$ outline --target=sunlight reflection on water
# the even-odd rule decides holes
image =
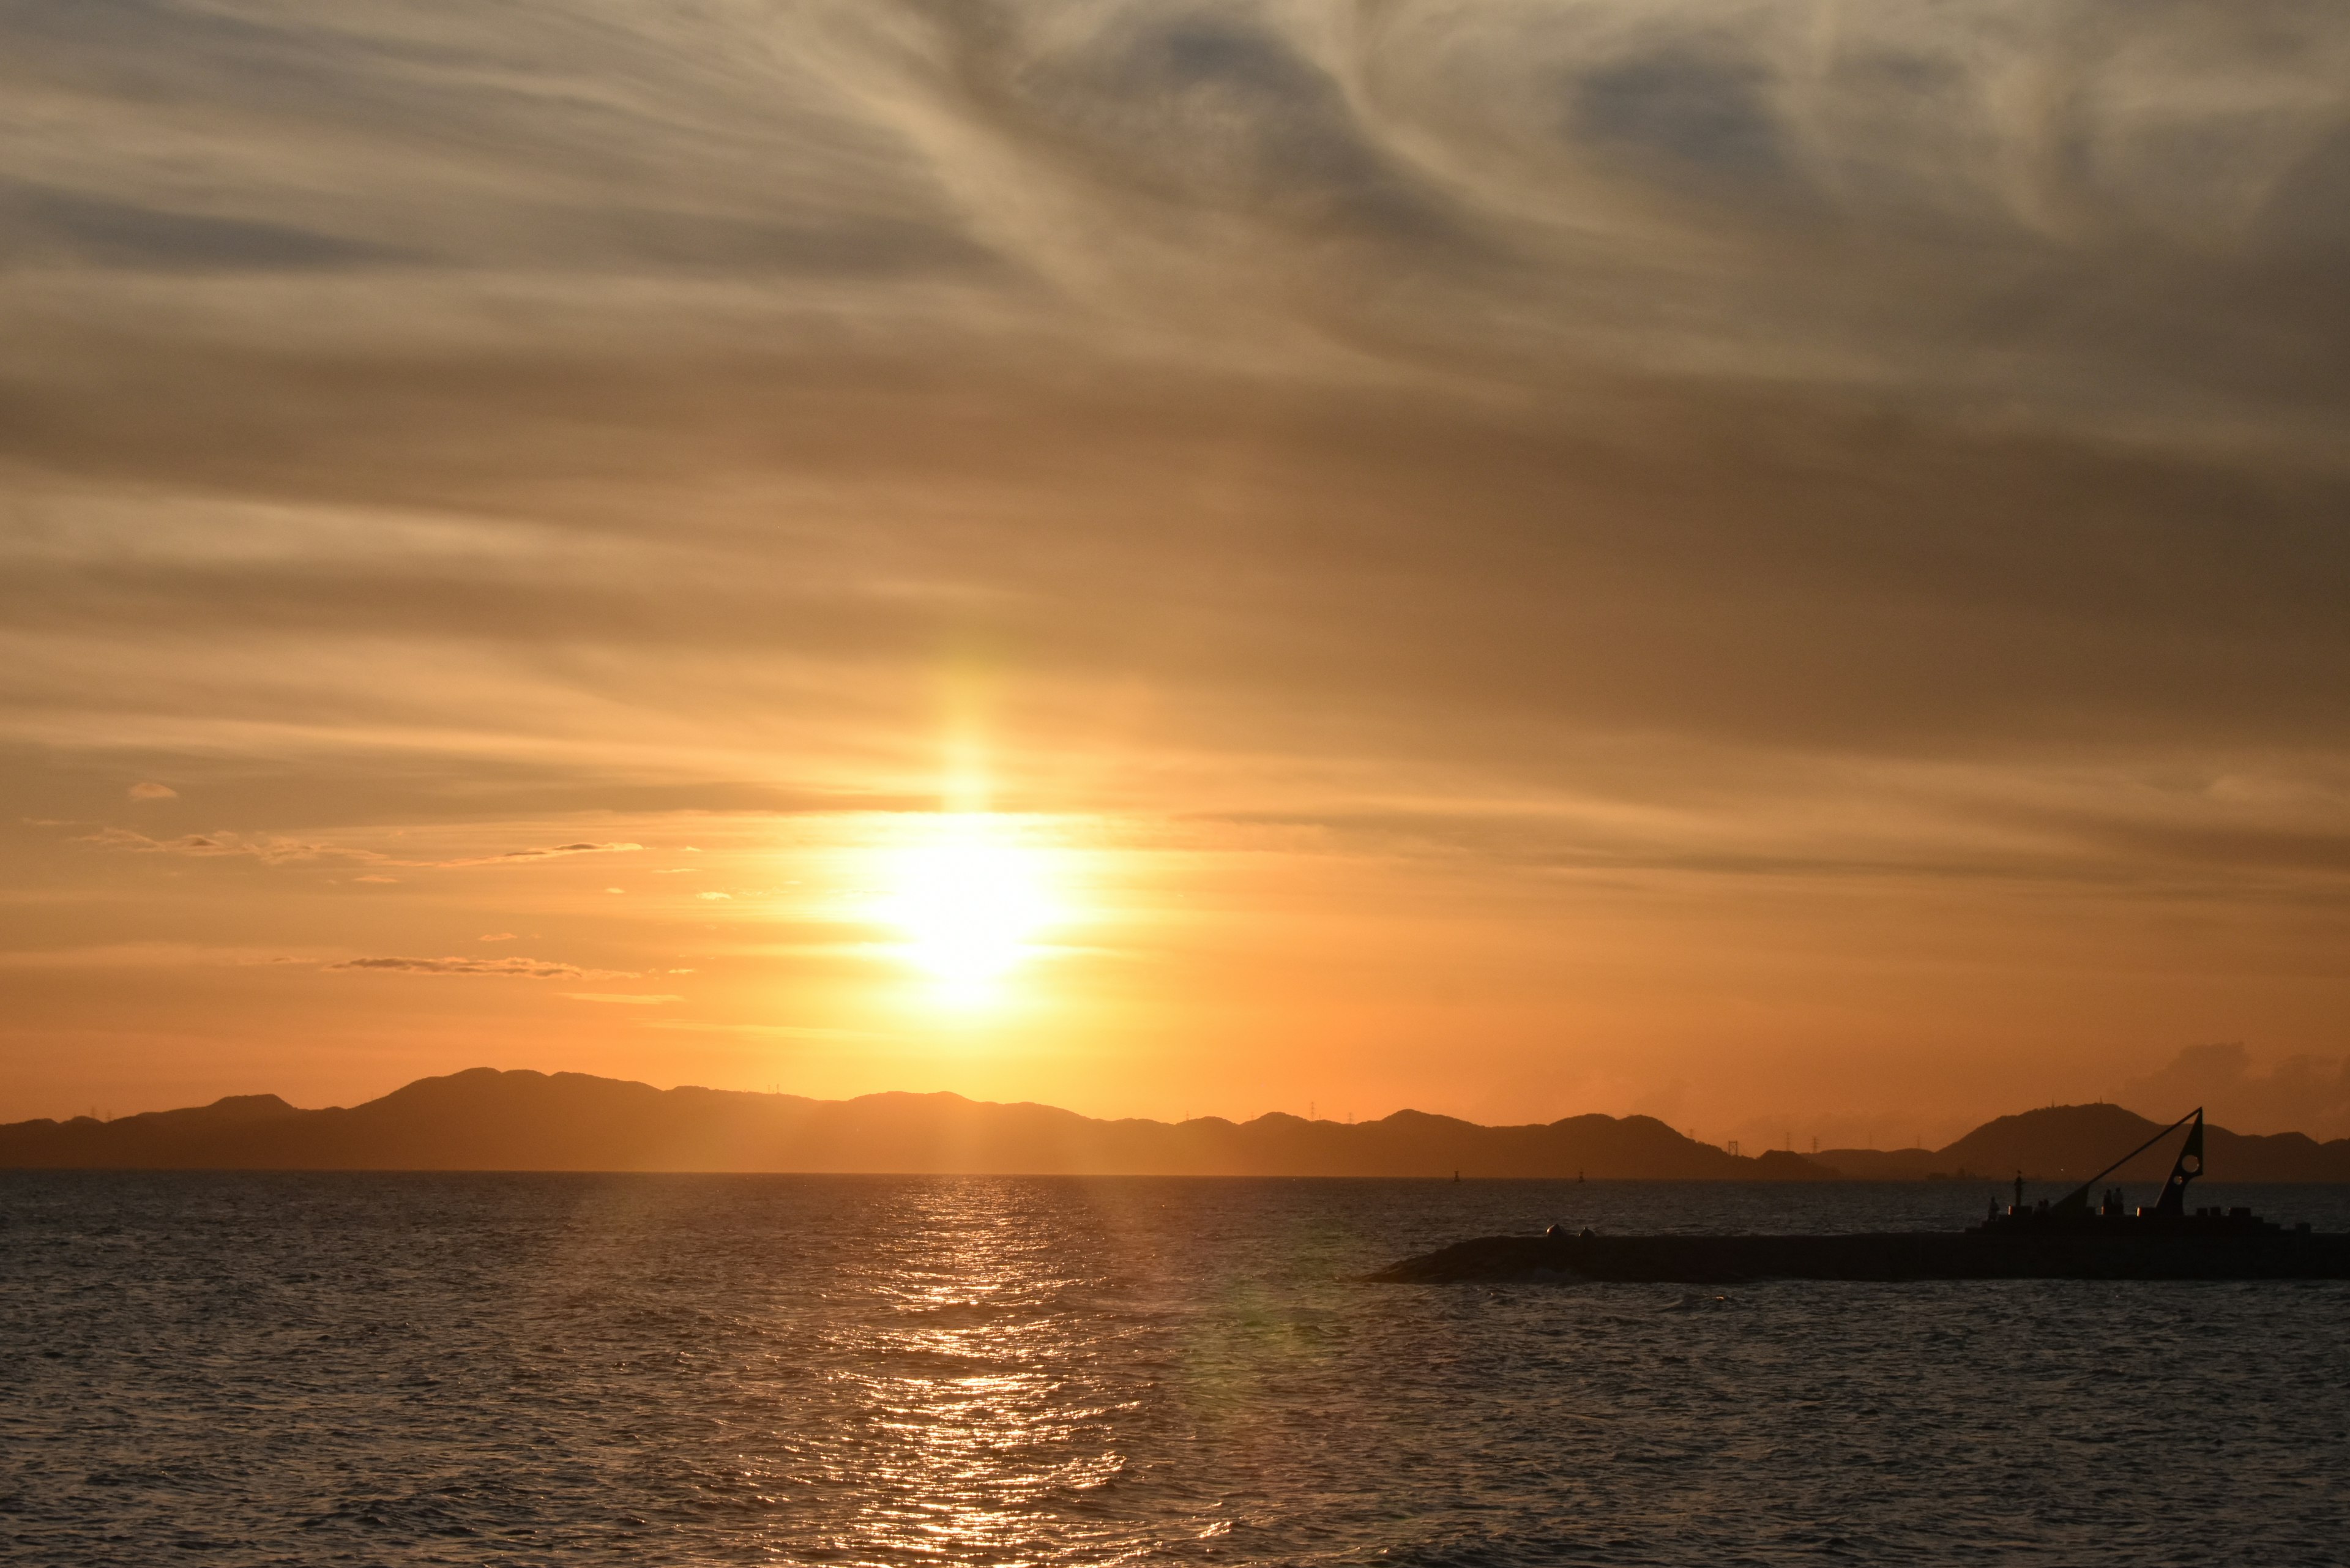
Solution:
[[[1758,1285],[1686,1312],[1678,1287],[1371,1288],[1349,1276],[1457,1236],[1565,1220],[1617,1229],[1917,1227],[1961,1220],[1982,1194],[1922,1187],[1806,1189],[1611,1184],[7,1173],[0,1188],[0,1545],[26,1563],[133,1563],[192,1551],[217,1562],[847,1563],[1766,1562],[1837,1553],[1871,1561],[2328,1561],[2350,1472],[2343,1285]],[[2212,1194],[2343,1229],[2350,1191]]]
[[[930,1555],[948,1561],[1010,1561],[1031,1548],[1038,1510],[1055,1494],[1080,1494],[1108,1482],[1124,1462],[1106,1448],[1107,1407],[1090,1403],[1061,1369],[1084,1354],[1083,1326],[1055,1308],[1058,1296],[1077,1282],[1057,1277],[1047,1242],[1035,1231],[1007,1225],[1002,1188],[967,1184],[948,1189],[909,1231],[877,1242],[877,1265],[865,1282],[882,1311],[843,1330],[835,1343],[846,1362],[872,1370],[846,1374],[871,1417],[867,1474],[881,1492],[830,1544],[837,1550]]]

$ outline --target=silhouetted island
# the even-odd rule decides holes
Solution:
[[[1927,1177],[1938,1172],[2057,1177],[2091,1168],[2097,1149],[2157,1125],[2110,1106],[2063,1107],[2000,1119],[1941,1151],[1842,1151],[1808,1158],[1780,1149],[1743,1158],[1691,1139],[1653,1117],[1586,1115],[1541,1125],[1491,1127],[1408,1110],[1372,1122],[1341,1123],[1274,1113],[1243,1123],[1210,1116],[1173,1124],[1144,1119],[1098,1120],[1042,1105],[979,1103],[951,1094],[880,1094],[843,1101],[691,1087],[670,1089],[589,1075],[480,1068],[421,1080],[357,1107],[299,1110],[273,1095],[232,1096],[204,1106],[111,1119],[36,1120],[0,1126],[0,1168],[244,1168],[1428,1177],[1770,1180]],[[2320,1145],[2297,1134],[2245,1138],[2212,1128],[2212,1152],[2236,1179],[2350,1181],[2350,1139]]]
[[[358,1107],[300,1111],[274,1096],[234,1096],[207,1106],[113,1119],[36,1120],[0,1127],[0,1167],[1167,1175],[1570,1177],[1769,1180],[1832,1179],[1829,1169],[1784,1150],[1742,1158],[1690,1139],[1654,1118],[1583,1116],[1546,1125],[1492,1127],[1409,1110],[1366,1124],[1312,1121],[1276,1112],[1242,1124],[1210,1116],[1172,1124],[1144,1119],[1098,1120],[1042,1105],[978,1103],[952,1094],[880,1094],[843,1101],[687,1087],[668,1090],[586,1075],[479,1069],[420,1081]]]
[[[269,1168],[273,1170],[811,1170],[1026,1176],[1499,1176],[1625,1180],[1820,1180],[1970,1175],[2079,1179],[2107,1150],[2156,1128],[2116,1105],[2067,1105],[1994,1120],[1943,1149],[1839,1149],[1810,1158],[1781,1149],[1743,1157],[1692,1140],[1651,1116],[1575,1116],[1535,1126],[1484,1126],[1407,1109],[1376,1121],[1312,1121],[1277,1113],[1248,1121],[1100,1121],[1045,1105],[993,1105],[944,1093],[885,1093],[841,1101],[704,1088],[660,1088],[572,1072],[511,1072],[479,1068],[420,1082],[348,1109],[296,1109],[275,1096],[234,1096],[208,1106],[100,1121],[88,1116],[0,1125],[0,1166],[80,1168]],[[2211,1127],[2211,1158],[2235,1180],[2350,1180],[2350,1139],[2320,1145],[2296,1132],[2254,1138]]]

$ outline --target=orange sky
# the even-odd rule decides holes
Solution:
[[[0,1118],[154,1108],[255,1090],[336,1104],[475,1064],[833,1095],[933,1087],[1115,1115],[1451,1112],[1490,1121],[1646,1110],[1713,1140],[1937,1143],[2000,1111],[2105,1096],[2166,1116],[2201,1097],[2241,1129],[2350,1133],[2350,486],[2339,435],[2350,409],[2350,22],[2316,8],[2156,14],[2105,7],[1230,4],[382,8],[233,0],[119,17],[67,6],[0,25]]]

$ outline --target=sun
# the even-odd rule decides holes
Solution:
[[[911,841],[890,848],[881,914],[901,935],[900,954],[950,999],[967,1002],[986,996],[1036,950],[1037,938],[1057,915],[1048,887],[1046,851],[1022,843],[989,814],[972,813],[936,817]]]

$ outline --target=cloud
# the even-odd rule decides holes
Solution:
[[[603,1003],[646,1005],[656,1005],[686,1000],[681,995],[655,993],[563,992],[569,999]]]
[[[442,867],[452,867],[524,863],[575,856],[637,852],[645,846],[636,843],[598,843],[581,842],[546,847],[525,848],[486,857],[454,859],[435,863]]]
[[[1621,149],[1677,166],[1679,171],[1711,180],[1741,182],[1750,192],[1777,184],[1789,175],[1789,153],[1783,143],[1794,129],[1765,99],[1773,79],[1759,61],[1730,62],[1677,47],[1600,67],[1578,82],[1573,90],[1575,129],[1603,149]]]
[[[109,826],[81,836],[78,841],[140,852],[210,856],[247,856],[271,863],[337,858],[391,867],[443,869],[529,863],[577,856],[636,852],[644,846],[635,843],[577,843],[511,851],[494,855],[432,860],[400,857],[382,852],[325,842],[292,839],[277,836],[216,832],[161,841],[125,828]]]
[[[668,1018],[647,1021],[650,1027],[678,1032],[723,1033],[826,1041],[880,1041],[893,1038],[886,1033],[858,1029],[740,1023],[722,1023]]]
[[[332,845],[268,835],[249,835],[229,832],[187,835],[170,840],[159,840],[125,828],[107,827],[81,836],[77,841],[135,852],[208,857],[245,857],[274,865],[333,857],[380,863],[387,857],[366,851],[348,849]]]
[[[88,267],[173,274],[290,272],[415,261],[414,254],[271,222],[223,217],[0,180],[0,267]]]
[[[59,948],[21,949],[0,951],[0,967],[34,970],[121,969],[171,969],[202,967],[248,968],[307,965],[320,961],[315,957],[266,950],[184,941],[148,941]]]
[[[702,891],[694,895],[697,898],[709,901],[727,900],[733,898],[731,894],[720,891]]]
[[[341,961],[323,966],[332,971],[443,975],[484,975],[541,979],[580,979],[605,972],[590,971],[567,963],[517,957],[500,959],[466,958],[369,957]]]
[[[352,878],[355,882],[366,884],[396,884],[400,879],[392,877],[370,874]]]
[[[2216,1043],[2184,1047],[2162,1068],[2126,1083],[2117,1097],[2122,1104],[2157,1119],[2168,1120],[2198,1105],[2205,1106],[2210,1120],[2236,1131],[2252,1133],[2303,1132],[2322,1140],[2350,1136],[2350,1058],[2297,1054],[2262,1065],[2256,1064],[2248,1047],[2239,1043]]]
[[[1378,127],[1366,119],[1338,73],[1269,15],[1253,16],[1194,7],[1107,7],[1091,26],[1052,25],[1034,8],[1003,8],[960,40],[964,58],[1003,99],[1003,119],[1029,130],[1033,156],[1066,164],[1102,186],[1163,201],[1236,210],[1274,221],[1409,241],[1445,232],[1443,193],[1389,151]]]
[[[509,932],[498,932],[481,935],[477,940],[484,943],[507,941],[517,940],[515,934]]]
[[[178,792],[166,784],[151,781],[133,784],[128,790],[128,797],[134,801],[154,801],[178,798]]]

